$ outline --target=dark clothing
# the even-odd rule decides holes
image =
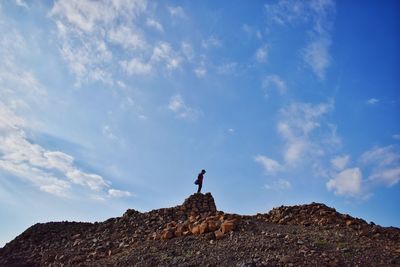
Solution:
[[[199,173],[197,180],[198,180],[199,184],[202,184],[204,175],[203,173]]]
[[[200,193],[202,188],[202,183],[200,183],[199,182],[198,187],[197,193]]]
[[[198,184],[198,189],[197,193],[200,193],[202,188],[203,179],[204,177],[204,173],[199,173],[199,174],[197,178]]]

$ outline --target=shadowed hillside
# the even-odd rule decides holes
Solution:
[[[87,266],[154,266],[158,265],[199,266],[305,266],[316,265],[341,266],[352,265],[369,266],[373,265],[386,266],[400,266],[400,229],[382,227],[348,215],[339,213],[334,209],[318,203],[304,205],[274,208],[269,213],[250,216],[243,216],[235,214],[228,214],[217,210],[213,197],[210,193],[192,195],[181,205],[170,208],[164,208],[144,213],[129,209],[120,217],[112,218],[100,223],[65,222],[52,222],[33,225],[0,250],[0,266],[74,266],[78,265]]]

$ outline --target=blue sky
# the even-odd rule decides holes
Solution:
[[[40,1],[8,0],[0,3],[0,203],[0,246],[34,223],[60,220],[95,221],[120,216],[128,207],[143,211],[179,204],[196,189],[193,182],[202,167],[207,170],[202,191],[212,191],[219,209],[242,214],[266,212],[275,206],[322,202],[340,211],[386,226],[399,226],[400,214],[396,212],[400,197],[400,101],[399,4],[395,1],[338,1],[324,0],[302,1],[174,1],[82,0]]]

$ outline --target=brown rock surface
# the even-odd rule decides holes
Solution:
[[[319,203],[287,207],[283,206],[273,209],[268,213],[251,216],[243,216],[217,211],[213,197],[209,194],[193,194],[180,206],[155,210],[143,213],[130,209],[126,211],[122,217],[112,218],[100,223],[54,222],[33,225],[0,250],[0,266],[208,266],[367,266],[400,266],[400,229],[392,227],[382,227],[338,212],[334,209]],[[198,236],[191,233],[196,226],[198,230]]]

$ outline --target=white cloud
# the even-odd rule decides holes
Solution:
[[[371,175],[367,178],[372,182],[384,184],[388,186],[392,186],[396,184],[400,181],[400,153],[395,145],[392,145],[384,147],[376,147],[370,150],[363,153],[360,160],[362,164],[372,167]]]
[[[326,185],[329,191],[333,191],[337,195],[356,197],[360,196],[362,192],[362,174],[360,168],[349,168],[342,171],[333,178],[328,181]]]
[[[375,98],[371,98],[367,100],[366,103],[366,104],[370,105],[374,105],[378,103],[379,101],[379,99]]]
[[[292,186],[290,182],[284,179],[280,179],[276,181],[274,181],[270,184],[266,184],[265,187],[268,190],[278,190],[276,191],[288,190],[292,188]]]
[[[247,24],[243,24],[241,28],[249,37],[255,36],[258,39],[262,39],[262,35],[260,31],[256,29],[254,29],[250,26]]]
[[[194,57],[194,51],[192,47],[189,43],[185,42],[182,42],[181,45],[181,49],[183,54],[186,58],[187,60],[191,61]]]
[[[220,74],[232,74],[236,72],[237,66],[238,64],[235,62],[230,62],[221,65],[217,67],[217,73]]]
[[[324,152],[320,141],[323,137],[322,133],[313,137],[313,134],[316,129],[321,128],[321,124],[320,120],[333,109],[333,103],[323,103],[314,105],[307,103],[295,102],[281,110],[281,117],[277,125],[278,132],[285,141],[284,159],[286,163],[293,164],[304,158],[305,155],[314,156],[321,156]],[[324,130],[319,132],[327,132],[325,128]],[[329,131],[328,132],[330,134],[331,129],[328,127]]]
[[[396,140],[400,140],[400,134],[394,134],[393,133],[392,138]]]
[[[272,4],[266,4],[265,7],[267,14],[267,19],[279,24],[282,25],[293,23],[300,21],[302,22],[308,19],[307,6],[307,2],[299,1],[280,0],[276,3]]]
[[[154,36],[147,36],[145,27],[150,28],[163,32],[164,28],[158,18],[154,16],[154,9],[147,9],[147,0],[101,0],[97,1],[85,0],[58,0],[54,5],[49,14],[54,21],[57,29],[60,52],[70,71],[75,77],[77,86],[91,82],[101,82],[111,86],[115,83],[113,74],[118,67],[122,68],[127,75],[146,75],[160,69],[167,70],[167,75],[171,71],[179,69],[185,57],[190,61],[193,57],[193,51],[187,43],[182,44],[182,49],[174,50],[169,43],[155,39]],[[185,17],[182,7],[168,7],[171,16]]]
[[[81,170],[77,169],[74,167],[70,166],[70,170],[65,174],[73,183],[88,187],[89,188],[94,191],[100,191],[110,186],[109,183],[104,180],[100,175],[82,172]]]
[[[119,198],[124,197],[128,197],[133,196],[132,193],[131,193],[127,191],[123,191],[115,189],[109,189],[108,191],[108,195],[111,197]]]
[[[266,96],[268,96],[269,91],[273,90],[271,89],[276,89],[281,95],[285,93],[286,93],[287,89],[286,82],[277,75],[273,74],[272,75],[268,75],[264,78],[262,82],[262,86],[265,90],[266,92]]]
[[[82,82],[95,81],[100,81],[108,84],[112,84],[112,75],[106,70],[105,65],[109,63],[112,59],[112,55],[106,46],[103,41],[90,41],[85,44],[79,45],[73,45],[66,40],[61,45],[60,52],[63,58],[67,63],[70,70],[76,77],[78,87]]]
[[[113,43],[121,45],[125,49],[129,48],[136,49],[142,49],[146,47],[147,45],[141,32],[137,29],[132,26],[122,25],[121,26],[109,30],[107,34],[109,40]]]
[[[51,16],[57,16],[61,18],[73,27],[75,27],[86,32],[92,32],[97,27],[110,24],[114,19],[129,18],[135,18],[146,9],[146,1],[138,0],[129,1],[109,0],[92,1],[88,0],[58,0],[54,5],[50,13]]]
[[[119,45],[124,49],[135,50],[139,50],[148,49],[148,45],[141,31],[135,24],[137,17],[146,11],[146,2],[141,0],[130,1],[122,0],[101,0],[97,1],[83,0],[60,0],[55,2],[53,8],[48,14],[54,19],[57,29],[60,52],[71,72],[76,78],[76,85],[80,85],[84,82],[98,81],[108,84],[113,84],[113,78],[110,70],[113,64],[118,63],[111,51],[110,46]]]
[[[395,150],[395,146],[391,145],[390,146],[382,147],[375,147],[372,149],[363,153],[361,157],[361,162],[365,163],[366,164],[373,163],[380,167],[390,166],[394,164],[398,164],[400,161],[400,154]]]
[[[139,60],[140,59],[134,58],[132,60],[128,61],[125,60],[120,62],[122,68],[130,75],[143,75],[151,73],[152,69],[152,65],[149,63],[144,63]]]
[[[180,66],[182,59],[179,54],[172,49],[169,43],[165,42],[160,42],[155,48],[154,46],[153,53],[151,59],[152,61],[159,62],[163,62],[168,70],[172,70],[177,68]]]
[[[220,40],[217,37],[213,36],[209,36],[207,39],[203,40],[202,39],[202,44],[203,48],[207,49],[212,48],[217,48],[222,46],[222,44]]]
[[[330,0],[298,1],[279,0],[278,2],[271,4],[266,4],[265,6],[267,13],[267,20],[273,23],[276,23],[282,26],[288,25],[292,25],[296,26],[304,24],[313,26],[306,31],[309,38],[306,46],[301,49],[303,60],[312,70],[317,77],[322,80],[324,79],[328,68],[331,64],[332,58],[329,51],[331,43],[331,33],[333,22],[333,16],[335,13],[335,3]]]
[[[331,163],[335,168],[335,169],[339,170],[343,170],[347,165],[350,159],[350,156],[348,155],[344,155],[342,156],[338,156],[332,159],[331,158]]]
[[[254,160],[262,166],[266,174],[273,174],[281,170],[282,166],[276,161],[268,157],[261,155],[259,155],[255,157]]]
[[[256,56],[256,60],[261,63],[262,63],[266,62],[268,54],[268,46],[266,45],[263,46],[257,49],[255,56]]]
[[[194,74],[195,72],[196,76],[200,78],[205,76],[207,72],[207,70],[204,65],[202,65],[198,66],[198,67],[194,69]]]
[[[186,15],[182,7],[178,6],[169,6],[168,9],[169,12],[172,17],[174,17],[185,18],[186,16]]]
[[[147,18],[146,23],[146,25],[161,32],[165,31],[164,30],[162,24],[160,22],[153,18]]]
[[[322,80],[325,78],[326,69],[330,66],[331,62],[331,57],[329,52],[329,48],[331,43],[330,39],[326,38],[319,38],[311,41],[303,51],[303,56],[304,60],[312,69],[315,74]]]
[[[168,108],[173,111],[176,112],[183,108],[184,108],[185,105],[183,99],[180,95],[176,95],[172,97],[171,98],[169,102]]]
[[[33,71],[22,66],[20,63],[25,55],[29,51],[27,42],[21,34],[15,30],[11,29],[0,35],[0,100],[2,104],[10,108],[11,110],[21,112],[23,111],[29,113],[30,105],[41,105],[46,102],[47,97],[47,93],[41,82],[36,77]]]
[[[21,7],[27,8],[28,9],[29,8],[25,1],[23,0],[15,0],[16,5],[20,6]]]
[[[74,184],[80,185],[92,191],[100,193],[106,189],[110,189],[110,183],[98,174],[87,173],[79,169],[74,163],[74,157],[60,151],[52,151],[30,141],[27,136],[24,129],[25,125],[24,120],[18,116],[8,108],[4,104],[0,102],[0,170],[20,178],[25,181],[28,181],[42,191],[59,196],[69,196],[73,185]]]
[[[171,97],[169,101],[168,108],[172,111],[177,114],[179,118],[188,119],[196,119],[200,112],[186,105],[181,95],[177,94],[177,95]]]
[[[102,128],[102,134],[108,138],[112,140],[116,140],[117,138],[111,129],[112,128],[108,125],[104,125]]]

